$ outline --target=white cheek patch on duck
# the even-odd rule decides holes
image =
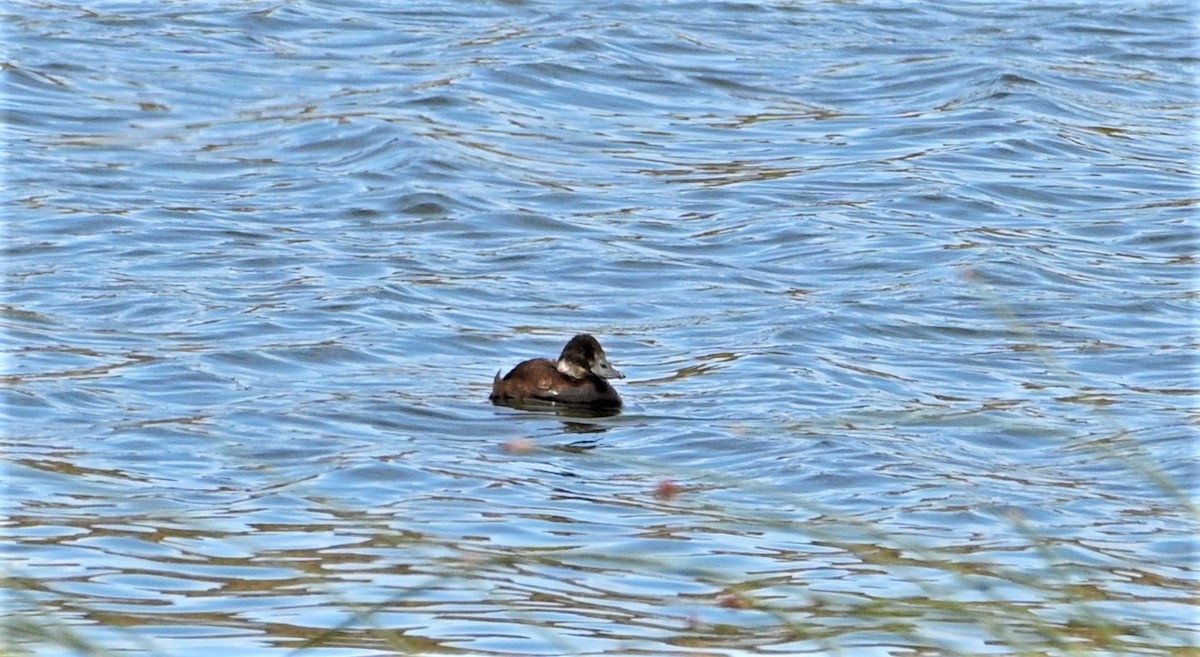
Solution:
[[[584,368],[576,364],[565,361],[560,359],[556,365],[556,369],[564,375],[577,379],[581,379],[586,378],[588,371]]]

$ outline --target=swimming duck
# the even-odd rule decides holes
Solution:
[[[622,403],[617,391],[605,380],[625,378],[623,374],[612,366],[599,342],[590,334],[578,334],[567,343],[556,362],[542,357],[521,362],[502,378],[498,371],[494,379],[490,398],[494,405],[538,401],[601,409],[618,409]]]

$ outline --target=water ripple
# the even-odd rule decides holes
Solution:
[[[3,304],[7,608],[6,649],[53,655],[74,644],[155,654],[416,652],[546,653],[964,652],[1089,650],[1160,655],[1192,644],[1195,346],[1194,25],[1187,7],[1170,3],[1061,5],[676,2],[598,7],[528,3],[207,4],[86,7],[26,4],[10,11],[2,102],[8,138]],[[490,377],[530,356],[554,356],[569,335],[593,331],[623,371],[624,413],[597,419],[491,407]]]

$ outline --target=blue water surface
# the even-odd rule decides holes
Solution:
[[[9,3],[3,24],[3,254],[4,652],[42,656],[84,654],[361,656],[391,654],[1179,654],[1196,646],[1196,479],[1197,28],[1190,2],[588,2],[522,1],[196,2]],[[533,356],[553,357],[576,332],[594,333],[622,372],[623,413],[599,418],[494,407],[486,400],[493,375]]]

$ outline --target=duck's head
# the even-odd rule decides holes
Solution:
[[[566,375],[578,379],[583,379],[590,373],[606,379],[624,379],[624,375],[612,366],[599,342],[592,336],[588,334],[579,334],[572,338],[564,348],[556,364],[557,370]]]

